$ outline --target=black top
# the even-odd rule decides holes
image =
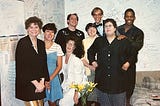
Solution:
[[[66,52],[66,47],[65,49],[66,45],[66,39],[68,35],[75,35],[79,37],[81,41],[82,40],[85,38],[85,37],[83,32],[77,29],[74,31],[69,30],[68,27],[60,30],[59,31],[56,37],[55,42],[59,44],[61,47],[64,53]]]
[[[131,56],[130,42],[126,39],[120,40],[117,39],[117,37],[113,40],[111,44],[110,44],[106,38],[106,36],[102,36],[104,37],[100,37],[96,38],[94,42],[88,50],[88,57],[90,64],[94,61],[97,61],[98,65],[95,72],[95,82],[98,83],[97,88],[102,91],[108,93],[120,93],[125,91],[124,84],[125,86],[125,71],[121,68],[124,63],[128,61],[130,64],[130,61],[132,61],[130,56]],[[97,60],[94,59],[96,59],[95,57],[97,53]]]
[[[118,27],[118,33],[119,31],[120,35],[124,35],[127,36],[127,37],[131,43],[133,49],[131,50],[135,50],[134,53],[135,51],[134,58],[134,63],[136,63],[138,59],[137,60],[138,51],[143,47],[144,35],[143,31],[137,27],[133,25],[126,33],[125,31],[125,27],[124,29],[125,24],[122,25]]]
[[[44,42],[38,39],[37,38],[37,42],[38,54],[34,49],[34,47],[33,47],[30,39],[29,36],[25,36],[24,38],[20,39],[17,45],[15,57],[16,63],[16,98],[26,101],[29,101],[41,99],[45,98],[45,89],[43,92],[39,93],[35,93],[35,86],[30,82],[34,80],[40,81],[40,78],[45,78],[45,80],[49,81],[49,77],[47,65],[47,59],[46,55],[45,46]]]

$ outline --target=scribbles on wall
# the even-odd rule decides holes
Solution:
[[[31,16],[37,16],[41,18],[44,24],[51,22],[54,22],[58,28],[60,28],[64,27],[64,2],[61,0],[24,0],[25,2],[25,18],[27,18]]]
[[[112,0],[98,0],[100,1],[94,0],[87,1],[85,0],[65,0],[65,15],[66,17],[68,13],[77,13],[80,18],[78,25],[79,26],[77,27],[85,32],[85,28],[86,24],[90,22],[94,22],[92,17],[91,14],[91,10],[95,7],[100,7],[103,9],[104,13],[103,19],[110,18],[114,18],[117,22],[118,25],[120,25],[124,23],[124,18],[123,20],[124,15],[124,11],[128,8],[132,8],[134,9],[136,13],[136,17],[135,24],[137,26],[143,30],[145,35],[144,44],[143,48],[142,49],[139,53],[139,57],[137,65],[137,70],[140,71],[153,71],[160,70],[160,61],[159,63],[160,55],[160,40],[159,42],[160,36],[160,24],[159,17],[160,19],[160,14],[159,9],[160,11],[160,5],[159,7],[160,1],[158,0],[116,0],[118,1]]]
[[[24,34],[24,2],[14,0],[10,0],[6,1],[7,0],[1,0],[0,3],[0,14],[1,12],[0,18],[1,22],[0,27],[0,36],[5,36],[13,34]]]

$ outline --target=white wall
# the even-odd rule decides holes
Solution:
[[[85,29],[86,24],[90,22],[93,22],[93,19],[91,15],[91,10],[95,7],[97,6],[102,8],[104,11],[104,15],[103,19],[109,18],[114,18],[117,22],[118,25],[120,25],[124,23],[123,15],[124,11],[128,8],[132,8],[134,9],[136,13],[136,17],[135,24],[137,26],[143,30],[145,35],[144,44],[143,48],[142,49],[139,54],[139,60],[137,66],[137,70],[140,71],[153,71],[160,70],[160,61],[159,63],[160,55],[160,40],[159,42],[160,36],[160,23],[159,18],[160,20],[160,14],[159,9],[160,11],[160,5],[159,7],[160,1],[158,0],[65,0],[65,17],[70,13],[77,13],[80,19],[79,21],[78,28],[84,31],[85,32],[84,27]],[[66,22],[66,17],[65,20]]]
[[[2,106],[24,106],[24,102],[15,98],[15,61],[14,59],[15,49],[17,42],[22,36],[9,36],[12,35],[18,35],[26,33],[24,27],[24,20],[31,16],[36,16],[42,19],[43,23],[45,24],[49,22],[54,22],[57,26],[59,29],[63,27],[64,27],[64,1],[62,0],[0,0],[0,14],[1,12],[0,19],[0,60],[0,71],[1,75],[0,79],[1,83],[0,82],[1,88],[1,98]]]

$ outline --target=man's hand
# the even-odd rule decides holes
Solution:
[[[127,38],[125,35],[119,35],[117,39],[120,40]]]

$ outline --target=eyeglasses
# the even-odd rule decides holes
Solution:
[[[114,25],[105,25],[105,28],[112,27]]]

